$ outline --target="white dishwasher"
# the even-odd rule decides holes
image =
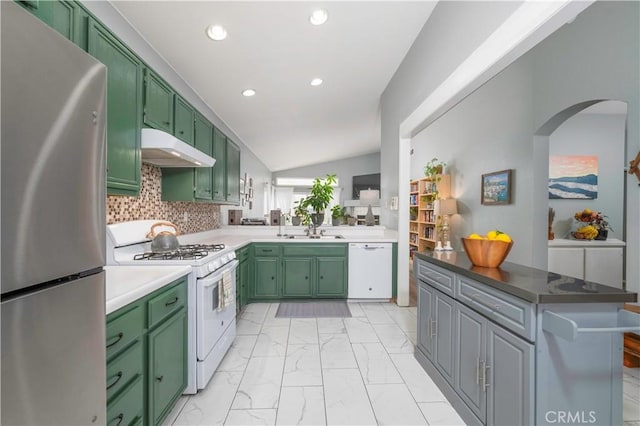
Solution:
[[[349,243],[348,278],[348,298],[363,299],[388,299],[392,297],[392,243]]]

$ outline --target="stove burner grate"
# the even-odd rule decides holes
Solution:
[[[177,249],[173,251],[163,252],[147,252],[134,255],[134,260],[195,260],[203,258],[209,255],[209,252],[215,252],[223,250],[225,248],[224,244],[214,244],[210,245],[200,244],[191,244],[189,245],[182,245]]]

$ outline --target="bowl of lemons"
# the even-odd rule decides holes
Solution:
[[[479,234],[473,233],[467,237],[462,239],[463,246],[466,253],[472,264],[479,267],[495,268],[499,267],[506,258],[513,246],[513,242],[510,236],[506,233],[497,230],[493,230],[488,232],[485,236]]]

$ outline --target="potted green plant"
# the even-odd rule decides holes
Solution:
[[[331,211],[332,217],[332,225],[334,226],[338,226],[343,223],[343,219],[346,213],[346,207],[341,207],[341,206],[337,204],[332,207]]]
[[[306,225],[309,223],[309,215],[305,201],[305,199],[303,199],[295,202],[296,206],[294,208],[294,215],[291,219],[293,226],[298,226],[302,223]]]
[[[443,173],[445,167],[447,163],[440,161],[435,157],[428,162],[424,167],[424,173],[426,177],[435,177]]]
[[[311,207],[313,212],[311,215],[311,220],[315,226],[323,223],[325,211],[332,199],[333,195],[333,187],[332,185],[336,183],[336,174],[328,174],[325,179],[315,178],[312,186],[310,195],[306,197],[303,201],[307,207]]]

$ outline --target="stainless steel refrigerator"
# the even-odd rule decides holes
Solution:
[[[1,307],[1,399],[0,424],[5,425],[78,425],[105,424],[106,418],[105,299],[105,147],[106,67],[11,1],[1,1],[1,125]]]

